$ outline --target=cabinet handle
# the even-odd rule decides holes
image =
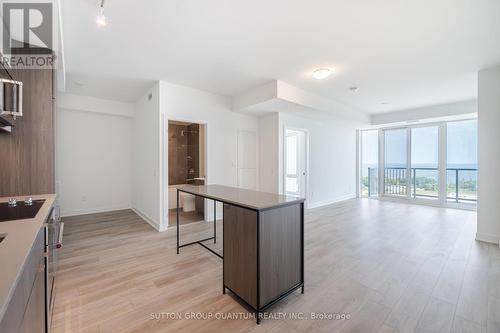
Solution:
[[[22,86],[23,86],[22,82],[13,80],[5,79],[1,78],[0,81],[0,115],[10,115],[14,117],[23,115],[22,110]],[[11,85],[14,94],[13,99],[15,105],[12,106],[13,110],[7,110],[5,103],[5,94],[4,96],[5,91],[4,86],[7,85]]]

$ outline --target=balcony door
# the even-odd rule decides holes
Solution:
[[[384,159],[383,180],[384,195],[390,197],[403,198],[413,200],[439,200],[440,189],[439,146],[439,125],[433,125],[431,126],[418,126],[384,130]]]
[[[471,120],[457,121],[447,123],[446,130],[446,147],[447,155],[446,178],[446,202],[450,205],[457,205],[461,206],[468,205],[476,205],[477,199],[477,120]]]
[[[410,183],[410,198],[415,199],[438,200],[439,196],[439,126],[435,125],[436,126],[414,127],[410,128],[411,154]]]
[[[477,203],[477,119],[440,122],[376,130],[366,130],[362,132],[361,141],[360,187],[362,196],[373,197],[397,198],[437,205],[473,209]]]
[[[383,172],[384,196],[406,198],[409,193],[407,184],[408,185],[409,180],[408,175],[409,170],[408,165],[408,128],[402,128],[398,129],[392,129],[384,130],[384,168]]]
[[[378,197],[378,181],[379,173],[378,169],[379,157],[378,148],[379,134],[378,130],[366,130],[361,133],[362,146],[361,151],[362,151],[361,160],[361,180],[360,185],[361,191],[361,195],[367,197]]]

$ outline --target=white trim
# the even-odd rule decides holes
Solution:
[[[151,225],[154,229],[160,232],[164,231],[168,228],[162,228],[149,217],[145,214],[141,212],[137,209],[135,208],[131,208],[134,212],[146,222]]]
[[[478,241],[495,244],[500,246],[500,238],[497,236],[488,234],[484,234],[476,232],[476,234],[475,239]]]
[[[164,229],[168,228],[168,163],[168,120],[164,113],[160,111],[159,137],[160,137],[159,148],[159,162],[160,160],[159,173],[158,171],[160,184],[159,195],[160,199],[159,212],[160,219],[159,224],[157,230]],[[159,103],[162,103],[160,97]],[[160,104],[160,110],[162,109]]]
[[[357,198],[355,194],[350,194],[348,195],[339,197],[334,199],[326,200],[315,202],[310,203],[307,208],[308,209],[318,208],[321,207],[348,200]]]

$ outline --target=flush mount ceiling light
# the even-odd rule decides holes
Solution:
[[[329,68],[320,68],[315,70],[314,70],[312,74],[313,78],[318,79],[324,79],[330,75],[332,75],[331,74],[333,70]]]
[[[104,12],[104,0],[101,0],[101,4],[99,8],[98,15],[96,21],[97,25],[102,27],[106,25],[106,18]]]

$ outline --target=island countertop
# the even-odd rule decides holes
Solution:
[[[47,218],[54,203],[56,196],[55,194],[47,194],[45,195],[32,195],[33,200],[37,200],[44,199],[45,201],[35,217],[31,219],[17,220],[12,221],[0,222],[0,235],[6,237],[0,243],[0,322],[3,317],[24,266],[27,258],[34,243],[37,235]],[[1,197],[0,202],[8,202],[8,197]],[[18,201],[22,201],[27,196],[15,197]]]
[[[272,193],[230,187],[219,185],[181,185],[176,187],[181,191],[195,195],[198,195],[209,199],[213,199],[235,205],[255,210],[262,210],[304,202],[304,198],[295,197]]]

